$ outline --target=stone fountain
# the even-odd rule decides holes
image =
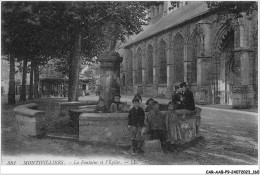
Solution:
[[[118,37],[118,33],[117,26],[112,22],[108,22],[102,29],[107,47],[106,51],[101,54],[98,58],[98,60],[101,64],[100,66],[101,70],[100,81],[100,98],[104,99],[107,108],[108,110],[114,98],[115,93],[116,94],[120,94],[120,64],[123,60],[123,58],[115,51],[116,41]]]
[[[79,143],[103,143],[108,144],[129,146],[131,143],[130,136],[127,128],[128,120],[128,113],[94,113],[92,107],[92,113],[90,108],[82,110],[74,111],[75,116],[74,118],[78,119],[79,136]],[[100,98],[104,99],[106,107],[109,109],[112,102],[115,94],[120,94],[120,63],[122,62],[122,58],[120,56],[115,50],[117,35],[117,26],[112,22],[108,22],[103,28],[104,37],[107,47],[107,49],[98,57],[98,61],[101,63],[100,90]],[[191,141],[196,139],[199,135],[200,111],[201,111],[198,107],[196,111],[192,111],[192,112],[185,110],[176,111],[178,115],[178,121],[180,125],[181,129],[182,138],[181,143],[187,143]],[[164,115],[167,109],[167,104],[161,106],[161,110]]]

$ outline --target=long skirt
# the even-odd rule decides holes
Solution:
[[[176,122],[172,123],[174,122],[170,122],[169,124],[168,122],[167,131],[167,141],[170,142],[174,143],[174,142],[178,140],[182,140],[181,131],[179,124]]]

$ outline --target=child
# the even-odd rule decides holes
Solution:
[[[179,86],[175,86],[175,90],[172,96],[172,101],[174,109],[181,109],[183,108],[181,102],[181,98],[182,94],[181,96],[182,90]]]
[[[145,109],[145,112],[148,112],[152,110],[153,108],[153,103],[155,101],[151,98],[146,101],[146,105],[147,105]]]
[[[165,119],[166,123],[167,141],[172,145],[171,147],[175,152],[176,148],[176,145],[177,141],[182,139],[180,128],[178,124],[178,121],[177,116],[174,110],[174,104],[171,102],[169,102],[168,105],[168,110],[166,114],[166,118]]]
[[[105,105],[105,101],[103,99],[99,99],[99,102],[94,111],[94,112],[99,113],[104,113],[108,112],[108,111]]]
[[[149,131],[151,135],[151,140],[159,139],[161,142],[161,146],[164,152],[166,152],[166,140],[165,123],[165,119],[163,115],[159,110],[159,103],[156,101],[154,101],[153,104],[153,108],[147,115],[146,124],[148,125]]]
[[[132,145],[130,151],[131,154],[134,155],[137,153],[144,153],[144,152],[141,148],[143,140],[143,134],[145,129],[144,127],[144,123],[145,115],[144,111],[140,106],[140,101],[138,98],[134,98],[132,101],[134,106],[129,112],[128,119],[128,127],[130,131],[131,135]]]
[[[142,97],[138,94],[136,94],[133,99],[136,98],[138,98],[140,102],[140,105],[139,106],[145,110],[145,106],[142,102]],[[131,110],[134,106],[133,103],[130,107]]]
[[[124,104],[120,102],[120,100],[121,96],[118,94],[117,93],[114,97],[114,101],[111,105],[110,108],[110,112],[115,113],[124,112],[126,111],[125,106]]]

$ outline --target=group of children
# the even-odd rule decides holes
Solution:
[[[146,101],[146,106],[142,103],[142,99],[140,95],[136,94],[132,101],[132,105],[130,107],[128,118],[128,128],[130,132],[132,144],[130,151],[131,155],[138,154],[145,152],[141,149],[144,138],[144,133],[150,135],[150,140],[160,140],[162,149],[164,152],[171,151],[177,151],[178,146],[177,145],[182,138],[181,132],[175,109],[195,110],[195,106],[192,92],[186,88],[186,83],[181,83],[180,86],[175,86],[175,91],[173,95],[172,101],[168,102],[168,111],[164,115],[159,109],[159,103],[151,98]],[[104,100],[100,99],[98,104],[95,110],[97,112],[127,112],[124,104],[120,102],[120,95],[115,95],[114,101],[111,105],[109,110],[105,107]],[[147,112],[147,115],[144,113]]]
[[[173,94],[172,102],[171,100],[168,104],[168,111],[164,115],[159,109],[159,103],[151,98],[146,101],[146,107],[141,106],[142,99],[140,95],[136,95],[132,101],[133,102],[132,109],[130,106],[128,127],[131,134],[132,144],[131,148],[130,153],[134,154],[143,153],[143,151],[141,148],[144,138],[144,134],[147,133],[150,135],[150,140],[160,140],[162,149],[164,152],[171,151],[177,151],[177,150],[182,139],[181,128],[175,110],[180,109],[192,111],[195,110],[195,104],[193,95],[191,91],[187,87],[185,81],[179,85],[175,87],[175,91]],[[146,117],[144,112],[148,112],[147,113]]]
[[[132,101],[133,103],[133,108],[130,109],[128,117],[128,127],[131,134],[132,145],[130,151],[131,154],[139,154],[145,152],[141,149],[144,138],[144,134],[146,133],[150,135],[150,140],[160,140],[162,149],[164,152],[171,151],[177,151],[177,145],[178,141],[182,139],[181,136],[180,129],[179,125],[177,121],[177,116],[174,110],[174,106],[172,102],[168,102],[168,110],[165,115],[159,110],[159,103],[153,99],[149,99],[146,104],[148,105],[143,109],[140,105],[141,100],[135,97]],[[145,117],[145,110],[148,113]]]

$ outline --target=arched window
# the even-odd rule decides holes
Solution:
[[[136,63],[137,68],[136,77],[136,84],[141,84],[142,82],[142,51],[140,47],[137,52],[136,59],[136,61],[137,65]]]
[[[174,39],[174,71],[174,81],[177,82],[183,82],[184,80],[184,67],[183,63],[184,57],[184,41],[183,37],[179,34],[177,34]]]
[[[155,8],[153,6],[151,9],[151,17],[154,17],[155,15]]]
[[[129,85],[133,85],[133,70],[132,72],[133,68],[133,55],[132,51],[129,52],[128,63],[128,80],[127,84]]]
[[[191,76],[190,82],[193,83],[197,82],[197,56],[199,52],[199,40],[198,36],[195,35],[192,39],[191,52],[192,52],[191,59],[191,74],[190,78]]]
[[[147,66],[148,64],[147,71],[147,82],[148,84],[152,84],[153,82],[153,48],[150,44],[148,47],[147,62],[148,60]]]
[[[155,13],[156,17],[159,13],[159,5],[158,5],[154,8],[156,8],[156,15]]]
[[[163,40],[160,42],[159,49],[159,70],[160,74],[159,75],[159,82],[160,84],[164,84],[167,83],[167,65],[166,50],[166,44]]]

